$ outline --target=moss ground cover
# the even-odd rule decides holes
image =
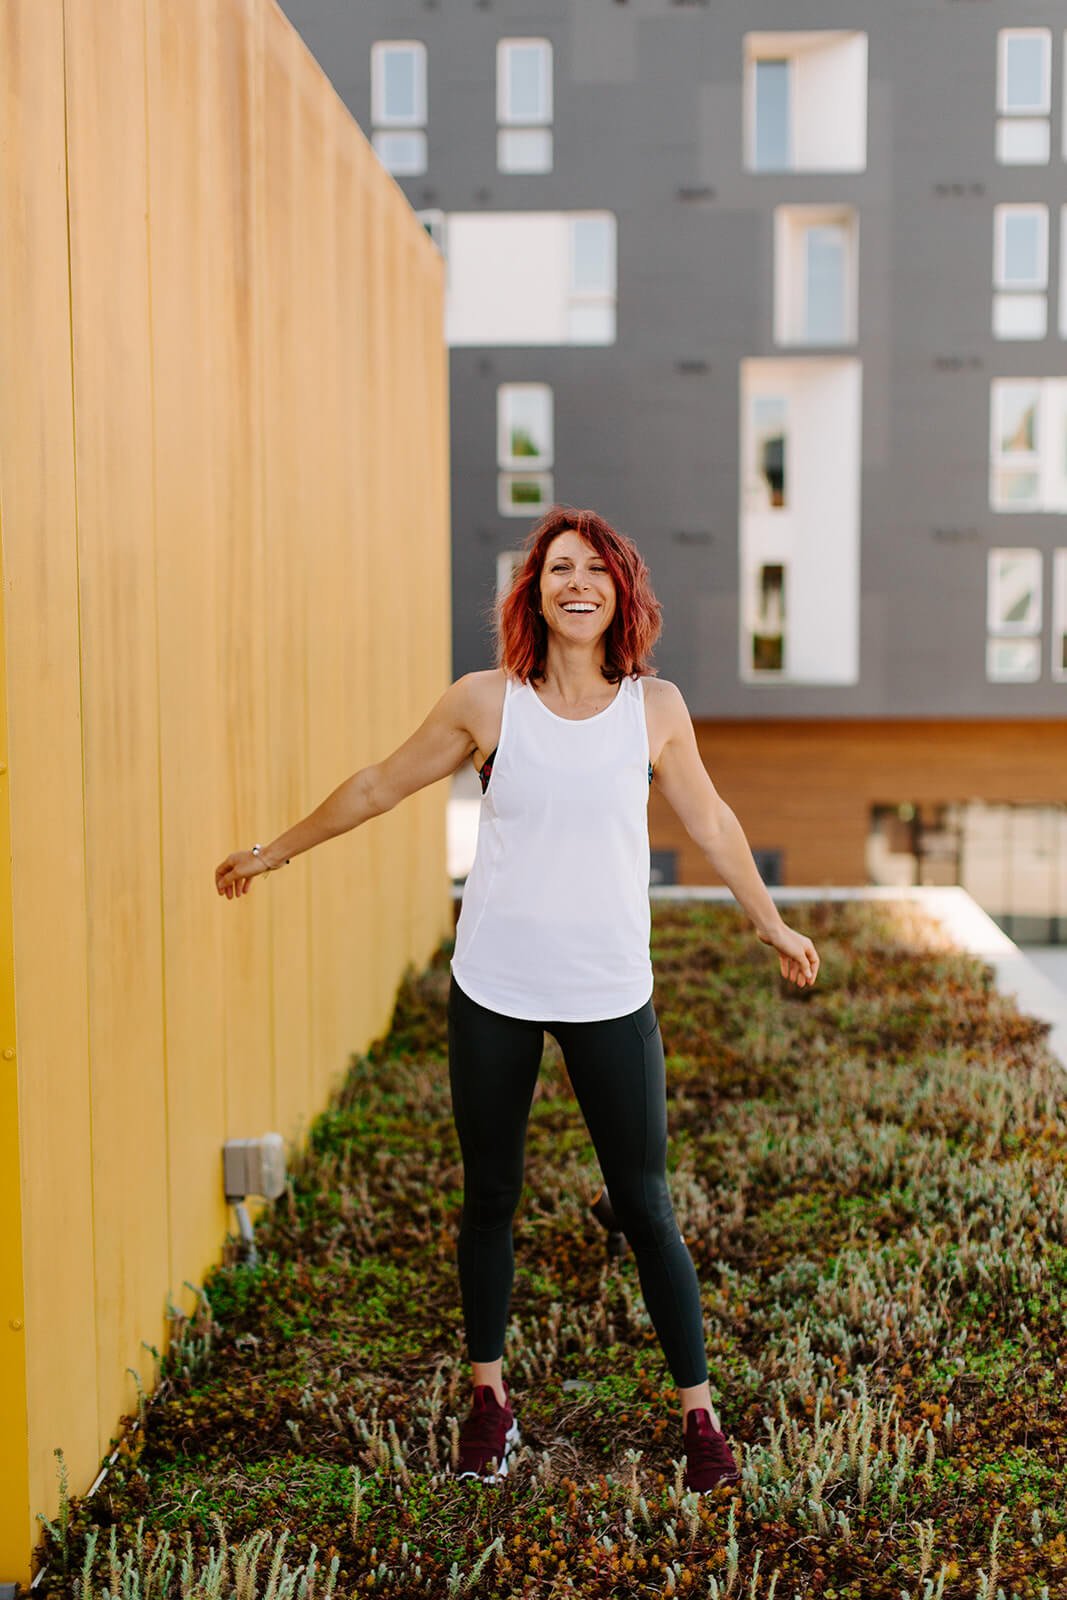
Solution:
[[[653,922],[656,997],[668,1061],[671,1192],[702,1286],[712,1395],[743,1468],[742,1482],[702,1498],[685,1494],[677,1398],[643,1303],[632,1252],[611,1260],[588,1206],[600,1184],[595,1157],[554,1040],[547,1043],[528,1131],[526,1188],[515,1226],[516,1272],[505,1364],[524,1441],[498,1488],[445,1476],[470,1397],[455,1256],[463,1173],[449,1105],[445,1004],[449,948],[402,986],[390,1034],[353,1062],[338,1099],[317,1119],[286,1194],[257,1225],[258,1267],[227,1253],[160,1365],[161,1384],[92,1500],[66,1496],[60,1520],[43,1528],[41,1596],[327,1596],[617,1597],[673,1594],[762,1600],[1050,1600],[1067,1595],[1067,1077],[1045,1048],[1047,1029],[994,990],[990,968],[959,953],[907,903],[824,903],[790,909],[789,922],[815,939],[823,963],[814,991],[791,988],[736,906],[656,903]]]

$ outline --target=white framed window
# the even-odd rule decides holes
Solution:
[[[1059,271],[1059,332],[1061,337],[1067,338],[1067,205],[1062,205],[1060,214]],[[1064,124],[1067,125],[1067,117]]]
[[[540,383],[501,384],[498,389],[498,466],[503,469],[541,469],[551,467],[553,459],[553,398],[551,386]]]
[[[1000,204],[994,207],[994,269],[993,332],[995,337],[1008,339],[1043,338],[1047,330],[1048,241],[1048,208],[1044,204]]]
[[[1043,27],[1003,29],[998,32],[997,108],[1000,113],[1011,115],[1049,114],[1051,107],[1051,30]]]
[[[866,168],[868,76],[868,41],[866,33],[840,29],[776,31],[745,34],[743,75],[744,161],[748,171],[860,171]]]
[[[553,480],[550,470],[553,459],[553,398],[550,386],[539,383],[501,384],[498,389],[497,420],[498,508],[501,515],[521,516],[551,504],[553,497]]]
[[[1067,512],[1067,379],[999,378],[991,382],[990,445],[990,507],[996,511]]]
[[[567,323],[570,342],[593,344],[612,343],[615,337],[616,275],[616,220],[613,214],[605,212],[571,216],[569,220],[569,278]]]
[[[511,38],[497,41],[497,161],[499,170],[512,173],[541,173],[551,171],[553,163],[553,59],[551,42],[541,38]]]
[[[994,282],[997,289],[1043,289],[1047,287],[1048,273],[1048,207],[1040,204],[1001,204],[994,207]]]
[[[1037,681],[1040,677],[1040,640],[1029,640],[987,639],[986,672],[988,681]]]
[[[837,345],[856,341],[856,299],[858,236],[858,220],[852,208],[800,205],[775,208],[775,340],[782,345],[806,344]]]
[[[987,621],[986,674],[990,681],[1035,681],[1040,675],[1041,591],[1042,563],[1041,551],[1030,548],[997,548],[989,551],[987,558]]]
[[[1051,634],[1051,675],[1054,680],[1067,682],[1067,548],[1062,547],[1054,550],[1052,558],[1052,611]]]
[[[1040,632],[1041,618],[1041,551],[1034,548],[995,548],[988,552],[987,630],[990,634],[1000,636],[1028,636]]]
[[[545,473],[500,473],[498,479],[498,513],[505,516],[528,516],[552,504],[552,476]]]
[[[552,464],[554,443],[553,398],[551,387],[540,383],[500,384],[497,393],[497,431],[498,509],[501,515],[528,515],[531,511],[552,504],[553,494]]]
[[[419,40],[375,41],[371,49],[371,111],[373,148],[387,170],[398,176],[422,174],[427,170],[427,119],[426,46]]]
[[[1018,118],[999,118],[996,127],[996,159],[1000,164],[1025,165],[1049,164],[1051,149],[1050,125],[1048,119]]]
[[[1024,165],[1047,164],[1050,158],[1051,141],[1049,116],[1051,109],[1051,31],[1046,28],[1000,29],[997,42],[997,88],[996,159],[1002,164]]]

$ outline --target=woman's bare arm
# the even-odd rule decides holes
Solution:
[[[405,797],[453,773],[459,765],[477,746],[469,727],[475,690],[470,673],[450,685],[415,732],[385,759],[358,770],[339,785],[313,811],[261,849],[258,857],[245,850],[230,856],[216,868],[216,887],[223,894],[237,884],[238,892],[247,887],[246,882],[266,868],[272,868],[326,840],[352,830],[373,817],[389,811]]]
[[[779,954],[782,975],[799,984],[815,981],[819,959],[810,940],[787,927],[761,877],[739,819],[717,792],[702,762],[690,714],[680,690],[673,684],[660,680],[657,691],[668,732],[654,770],[659,787],[689,833],[751,919],[762,942],[772,945]]]

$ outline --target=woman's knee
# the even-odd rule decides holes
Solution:
[[[673,1238],[678,1232],[673,1206],[666,1179],[648,1180],[642,1183],[625,1183],[618,1180],[607,1185],[611,1204],[622,1229],[630,1241],[646,1239],[662,1241]]]
[[[511,1224],[521,1198],[522,1185],[467,1186],[464,1194],[462,1223],[481,1231],[502,1227]]]

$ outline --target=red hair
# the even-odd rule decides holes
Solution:
[[[624,675],[635,677],[657,674],[648,657],[661,631],[662,606],[653,593],[649,570],[633,541],[618,532],[595,512],[556,504],[525,538],[525,560],[514,574],[509,590],[492,605],[496,631],[496,666],[521,682],[545,677],[548,629],[540,610],[540,580],[549,545],[560,534],[572,529],[588,542],[604,560],[614,584],[616,608],[604,639],[605,661],[600,670],[608,682],[618,683]]]

